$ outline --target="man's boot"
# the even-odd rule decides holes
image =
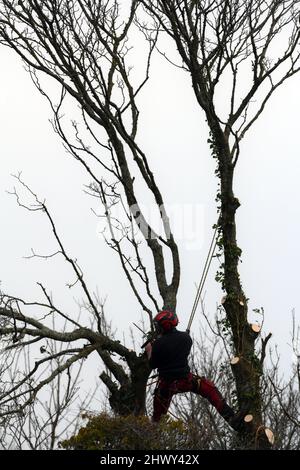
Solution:
[[[228,423],[234,430],[239,430],[243,423],[243,419],[249,411],[249,406],[244,407],[237,413],[227,404],[224,398],[213,382],[203,377],[198,376],[194,374],[192,376],[192,387],[191,391],[200,395],[208,400],[217,410],[220,414]]]
[[[244,423],[244,417],[248,414],[249,410],[249,405],[247,405],[243,406],[239,412],[235,413],[234,412],[232,408],[226,403],[225,402],[224,406],[220,412],[221,415],[235,431],[237,431],[241,430]]]

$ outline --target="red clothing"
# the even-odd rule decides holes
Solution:
[[[154,393],[153,416],[153,421],[158,422],[162,415],[166,414],[170,405],[173,395],[179,393],[192,392],[202,396],[208,400],[226,420],[230,419],[234,414],[233,410],[227,404],[219,391],[215,385],[204,377],[200,377],[191,373],[188,363],[188,358],[192,345],[192,340],[189,334],[186,332],[179,331],[174,328],[164,334],[154,342],[149,363],[152,368],[158,368],[159,381]]]
[[[226,405],[225,401],[216,386],[210,381],[203,377],[197,376],[191,373],[190,373],[184,378],[171,381],[161,378],[160,378],[154,393],[154,398],[153,421],[158,422],[162,415],[166,414],[170,405],[173,395],[179,393],[192,392],[200,395],[205,398],[221,413]]]

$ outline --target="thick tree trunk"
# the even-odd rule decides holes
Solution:
[[[221,183],[220,194],[221,203],[219,224],[220,228],[220,237],[219,241],[224,251],[224,268],[222,282],[222,286],[226,293],[226,297],[223,304],[231,331],[235,356],[239,359],[232,364],[232,369],[235,380],[238,402],[240,408],[248,407],[253,419],[245,425],[241,436],[243,447],[256,448],[269,448],[270,444],[262,425],[262,406],[260,384],[260,377],[262,373],[262,365],[255,351],[255,342],[258,332],[254,331],[248,322],[247,315],[248,311],[247,300],[242,287],[239,275],[238,268],[241,252],[236,240],[236,212],[240,204],[233,191],[233,177],[234,167],[232,163],[228,144],[225,136],[218,125],[211,120],[209,122],[213,139],[213,148],[219,164],[218,170]]]
[[[111,378],[111,374],[104,372],[99,376],[110,392],[109,401],[111,407],[114,413],[118,415],[127,416],[131,414],[138,415],[144,415],[146,412],[146,390],[148,377],[151,371],[146,354],[138,356],[136,356],[134,352],[134,357],[132,361],[130,361],[130,374],[124,374],[121,379],[118,376],[118,383]]]

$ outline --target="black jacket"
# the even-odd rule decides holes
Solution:
[[[152,347],[152,353],[149,361],[152,369],[157,368],[160,377],[170,380],[180,379],[186,376],[190,371],[188,363],[188,358],[192,344],[192,340],[190,336],[187,332],[184,332],[174,329],[169,332],[164,334],[155,341]]]

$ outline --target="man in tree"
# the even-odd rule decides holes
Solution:
[[[249,448],[270,448],[271,442],[264,428],[262,379],[267,344],[271,335],[262,338],[260,353],[256,348],[258,332],[253,330],[248,318],[248,297],[243,288],[239,270],[241,254],[236,232],[236,213],[240,203],[235,194],[235,170],[240,157],[241,143],[264,110],[271,96],[284,82],[300,71],[299,30],[300,0],[275,1],[257,0],[223,0],[201,1],[161,0],[122,2],[115,0],[67,0],[38,2],[31,0],[0,0],[0,43],[14,50],[26,65],[37,88],[48,100],[54,115],[53,126],[67,149],[92,179],[91,194],[101,200],[108,227],[108,244],[116,252],[133,293],[143,311],[150,316],[153,310],[158,311],[160,302],[175,309],[181,277],[180,254],[161,192],[143,146],[140,131],[140,92],[148,81],[152,54],[166,43],[155,45],[167,35],[180,55],[174,63],[186,72],[191,81],[196,101],[203,112],[210,132],[208,143],[217,165],[215,172],[220,184],[216,197],[219,212],[217,245],[220,249],[221,268],[216,277],[226,295],[223,305],[235,361],[231,364],[239,407],[250,401],[253,420],[247,427]],[[0,315],[4,322],[0,332],[14,348],[28,346],[42,339],[52,340],[68,346],[59,353],[65,357],[64,364],[32,388],[32,379],[45,364],[44,358],[38,361],[28,380],[21,375],[18,384],[12,383],[2,394],[0,415],[12,414],[11,402],[18,412],[26,407],[44,385],[96,351],[110,373],[103,371],[100,378],[110,391],[110,404],[115,413],[123,415],[144,413],[149,364],[145,355],[138,355],[111,337],[103,326],[103,311],[97,304],[78,263],[64,248],[53,219],[43,201],[36,200],[36,205],[27,207],[31,211],[40,211],[47,216],[58,247],[56,254],[63,257],[75,276],[74,286],[80,286],[95,325],[92,329],[85,315],[82,323],[75,321],[73,312],[64,312],[54,302],[46,287],[39,283],[44,298],[42,302],[28,302],[13,296],[0,296]],[[142,81],[139,73],[132,82],[132,74],[131,31],[138,26],[147,42]],[[162,225],[161,234],[155,231],[142,208],[138,189],[142,185],[155,202]],[[65,123],[64,105],[69,109],[69,98],[79,107],[82,118],[78,124],[75,118]],[[62,89],[57,103],[56,92],[49,94],[41,76],[52,78]],[[151,256],[151,268],[144,264],[136,228]],[[124,211],[126,224],[116,224],[112,210],[118,204]],[[68,322],[66,333],[61,331],[49,322],[55,316]],[[172,257],[172,273],[167,273],[166,255]],[[124,369],[111,353],[126,361],[128,368]],[[149,15],[150,25],[144,24],[145,8]],[[38,314],[31,314],[31,305],[39,306]],[[12,341],[24,333],[29,337],[22,341]],[[122,15],[121,3],[128,4],[127,12]],[[16,397],[27,396],[23,403],[16,403]],[[55,356],[49,355],[46,360],[55,364]],[[80,341],[80,347],[68,347]],[[144,9],[138,17],[141,5]]]
[[[166,309],[159,312],[154,319],[154,324],[159,337],[153,342],[148,342],[145,347],[151,369],[158,369],[159,380],[154,393],[153,412],[153,421],[158,422],[163,414],[164,416],[168,411],[173,395],[178,393],[191,392],[198,394],[207,399],[217,410],[220,414],[230,425],[234,430],[239,430],[247,411],[244,409],[235,414],[213,382],[204,377],[200,377],[190,372],[188,360],[192,345],[192,340],[189,333],[177,330],[178,320],[177,314],[170,309]]]

